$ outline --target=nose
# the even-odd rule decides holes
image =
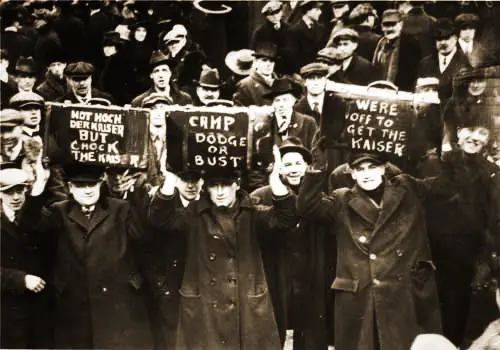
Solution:
[[[220,184],[216,186],[216,194],[219,196],[223,194],[223,189],[222,184],[221,186]]]
[[[22,195],[21,192],[17,192],[17,191],[13,193],[12,198],[17,201],[17,200],[21,199]]]

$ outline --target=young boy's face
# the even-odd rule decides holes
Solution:
[[[354,166],[353,166],[351,175],[352,177],[360,188],[366,191],[371,191],[376,189],[382,184],[383,180],[383,176],[385,173],[385,166],[383,165],[376,164],[370,161],[364,161]]]
[[[479,126],[477,127],[466,127],[458,129],[457,135],[458,137],[458,144],[462,150],[466,153],[471,154],[475,154],[480,153],[487,144],[489,140],[490,135],[490,131],[484,127]]]

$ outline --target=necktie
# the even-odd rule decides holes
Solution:
[[[313,115],[317,122],[319,123],[320,115],[319,107],[319,103],[318,102],[314,102],[313,105],[313,114],[315,115]]]
[[[442,65],[442,70],[443,72],[446,68],[446,63],[447,61],[446,56],[443,56]]]
[[[157,159],[159,160],[161,157],[163,147],[163,143],[159,136],[156,136],[154,140],[154,143],[156,151]]]
[[[14,212],[13,219],[12,223],[13,222],[16,225],[18,225],[19,221],[18,223],[19,219],[19,214],[18,212]]]
[[[88,218],[86,219],[90,219],[91,216],[93,212],[93,208],[89,207],[82,207],[81,209],[83,214]]]

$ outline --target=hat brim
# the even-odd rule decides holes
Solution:
[[[249,66],[248,69],[242,69],[240,65],[237,64],[240,60],[238,51],[233,51],[228,53],[225,59],[225,63],[228,68],[234,73],[241,76],[247,76],[251,74],[253,63],[253,59],[252,61],[248,61]],[[252,57],[254,57],[253,55],[252,53]]]
[[[253,57],[258,58],[268,58],[274,60],[278,60],[279,58],[279,56],[278,55],[274,55],[259,53],[253,53]]]
[[[35,101],[30,101],[22,103],[17,106],[18,109],[24,109],[28,106],[34,106],[40,108],[38,109],[42,109],[44,107],[44,103],[43,102]]]
[[[194,79],[194,83],[198,86],[203,87],[210,89],[219,89],[225,84],[221,83],[217,84],[212,84],[200,83],[199,81],[195,80]]]
[[[287,153],[295,152],[301,154],[303,157],[305,162],[309,164],[313,163],[312,162],[312,156],[311,152],[304,147],[297,145],[287,145],[279,148],[280,153],[282,156]]]
[[[4,186],[0,186],[0,192],[3,192],[17,186],[23,186],[25,187],[29,185],[30,184],[26,181],[24,182],[18,183],[6,185]]]
[[[382,165],[386,163],[382,158],[376,155],[372,155],[366,154],[368,155],[363,155],[356,157],[351,161],[350,161],[348,166],[353,167],[364,162],[370,162],[376,165]]]

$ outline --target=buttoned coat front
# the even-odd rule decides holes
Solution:
[[[172,230],[187,235],[187,258],[180,295],[181,296],[178,327],[177,349],[281,349],[274,313],[263,266],[259,236],[263,232],[286,229],[295,225],[295,196],[289,196],[279,199],[274,199],[274,207],[254,206],[247,195],[240,195],[239,208],[234,217],[235,223],[235,234],[231,235],[224,231],[214,212],[214,208],[207,195],[202,195],[201,199],[191,203],[188,207],[175,210],[175,196],[168,197],[158,194],[151,205],[149,219],[159,229]]]
[[[338,250],[336,277],[331,287],[335,292],[335,347],[342,350],[409,349],[416,335],[420,333],[440,333],[441,327],[438,300],[434,276],[434,266],[432,262],[426,230],[424,211],[420,202],[424,197],[437,189],[438,183],[431,179],[417,180],[405,175],[397,176],[386,181],[383,198],[383,204],[380,210],[356,187],[336,190],[330,197],[321,197],[320,193],[326,172],[312,173],[307,172],[298,198],[298,214],[308,219],[333,224],[332,230],[336,234]]]
[[[78,205],[72,200],[55,203],[48,209],[41,210],[43,198],[33,197],[26,201],[24,215],[30,222],[23,223],[23,227],[31,228],[33,234],[44,235],[53,243],[53,274],[48,282],[55,290],[55,348],[144,349],[152,349],[152,338],[149,320],[142,292],[142,278],[139,273],[134,254],[133,246],[142,235],[131,217],[131,213],[128,202],[112,198],[101,198],[91,218],[87,219],[82,213]]]

